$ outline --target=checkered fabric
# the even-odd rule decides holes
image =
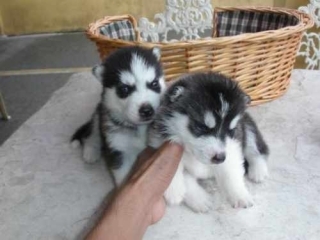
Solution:
[[[133,26],[131,22],[127,20],[123,20],[119,21],[113,22],[101,27],[100,29],[100,33],[103,35],[107,36],[109,38],[116,39],[120,39],[128,41],[133,41],[136,39],[135,32]]]
[[[270,30],[274,30],[282,28],[288,26],[293,26],[297,24],[298,20],[296,17],[287,15],[286,14],[255,12],[239,11],[228,11],[217,13],[217,33],[218,37],[238,35],[244,33],[253,33]]]

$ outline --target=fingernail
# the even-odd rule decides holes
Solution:
[[[167,150],[173,151],[171,152],[177,153],[179,154],[183,152],[183,148],[180,144],[173,142],[167,142],[166,144],[166,148],[170,148]]]

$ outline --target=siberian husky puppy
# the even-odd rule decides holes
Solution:
[[[126,177],[138,155],[147,145],[147,128],[154,118],[156,110],[159,106],[161,96],[165,90],[165,84],[162,67],[160,61],[160,49],[157,48],[149,49],[138,47],[128,47],[115,51],[110,55],[99,65],[93,68],[92,73],[102,82],[103,88],[101,100],[93,114],[91,119],[77,130],[72,138],[73,145],[77,145],[81,144],[83,148],[83,158],[85,162],[93,163],[103,155],[112,174],[116,185],[120,185]]]
[[[182,160],[170,186],[165,193],[165,198],[169,204],[179,204],[183,202],[196,212],[204,212],[209,210],[212,204],[211,196],[199,184],[197,180],[215,177],[219,188],[234,207],[249,207],[253,205],[253,200],[246,187],[244,177],[246,165],[249,179],[255,182],[261,182],[269,175],[266,160],[269,153],[268,147],[254,121],[246,111],[247,106],[250,102],[250,98],[240,88],[236,82],[220,74],[209,72],[186,75],[169,87],[163,98],[154,121],[150,126],[149,145],[153,147],[158,147],[165,141],[171,141],[181,144],[184,148]]]

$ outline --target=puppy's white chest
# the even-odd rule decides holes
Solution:
[[[119,151],[135,155],[141,152],[146,146],[146,136],[147,132],[146,131],[147,127],[145,126],[139,126],[137,130],[136,131],[126,130],[121,131],[109,134],[108,135],[108,142],[110,147]]]
[[[186,152],[184,152],[182,159],[184,165],[188,172],[196,178],[205,179],[210,178],[214,176],[214,166],[201,163],[200,161],[196,159],[193,155]]]
[[[132,141],[133,147],[134,147],[138,149],[144,149],[146,147],[147,143],[147,126],[139,126],[138,129],[135,134],[132,134],[131,139],[132,137]]]

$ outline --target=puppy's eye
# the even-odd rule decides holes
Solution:
[[[158,78],[154,79],[152,82],[148,82],[146,86],[147,86],[147,88],[155,92],[160,93],[161,91],[160,83],[159,82]]]
[[[119,89],[121,93],[126,94],[129,92],[129,87],[125,85],[123,87],[122,85]]]
[[[118,95],[120,98],[124,98],[128,96],[132,90],[132,87],[127,85],[122,85],[118,87],[117,90]]]
[[[229,130],[228,133],[231,138],[233,138],[235,134],[235,129],[231,129],[233,130]]]
[[[153,88],[154,89],[159,87],[159,81],[157,80],[155,80],[150,83],[151,88]]]
[[[205,125],[201,123],[197,122],[194,123],[194,128],[195,132],[199,135],[201,135],[205,134],[209,132],[209,128]]]

